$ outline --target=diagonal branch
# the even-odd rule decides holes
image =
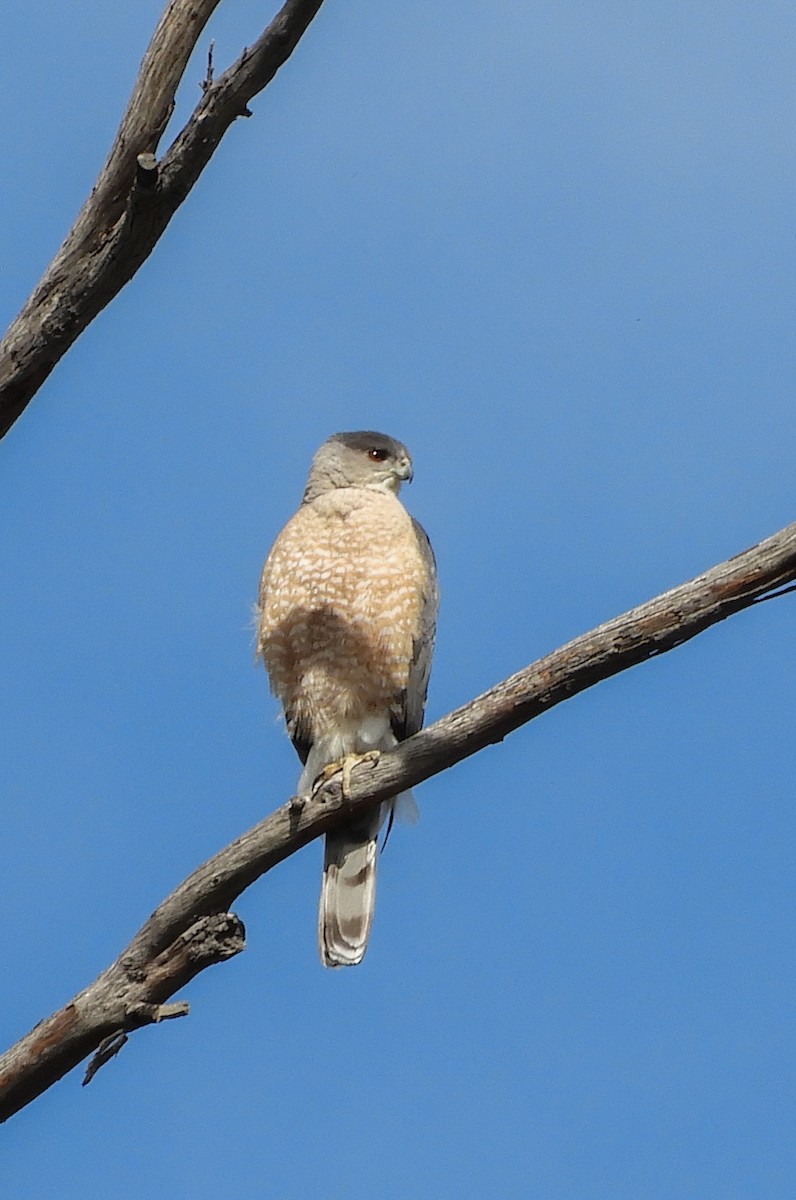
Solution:
[[[185,1012],[163,1003],[204,968],[240,952],[245,947],[242,923],[227,910],[240,893],[260,876],[357,809],[391,797],[464,759],[577,693],[636,664],[674,648],[727,617],[792,584],[796,579],[796,522],[738,556],[571,641],[404,742],[375,765],[355,770],[350,800],[343,799],[338,781],[332,779],[307,800],[294,798],[197,869],[157,909],[112,966],[64,1008],[40,1024],[0,1059],[0,1120],[6,1120],[98,1048],[91,1073],[118,1051],[130,1030]]]
[[[151,252],[179,206],[184,201],[236,116],[250,115],[247,103],[270,82],[294,49],[320,7],[323,0],[288,0],[254,45],[243,52],[235,64],[214,82],[208,79],[192,116],[159,165],[154,155],[173,109],[176,91],[196,42],[220,0],[170,0],[144,57],[129,104],[105,166],[67,238],[0,345],[0,438],[9,430],[61,358],[87,326],[132,277]]]

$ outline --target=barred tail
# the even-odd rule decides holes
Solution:
[[[355,965],[361,962],[366,951],[375,909],[378,830],[382,822],[379,811],[362,820],[350,823],[325,835],[324,868],[319,910],[318,933],[321,960],[326,967]]]

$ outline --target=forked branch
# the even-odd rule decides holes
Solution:
[[[268,84],[291,54],[323,0],[288,0],[256,42],[221,76],[205,78],[201,98],[189,120],[159,163],[155,154],[174,106],[175,94],[197,40],[220,0],[170,0],[144,57],[128,107],[105,166],[64,243],[0,345],[0,438],[8,431],[73,342],[131,278],[148,257],[176,211],[183,202],[236,116],[249,115],[248,102]]]
[[[119,1050],[131,1030],[184,1012],[164,1003],[200,971],[244,949],[244,928],[228,910],[240,893],[271,868],[359,808],[393,796],[466,758],[566,699],[627,668],[672,649],[725,618],[791,586],[796,578],[796,523],[736,557],[573,640],[412,737],[374,765],[355,769],[351,798],[344,802],[338,780],[331,780],[310,799],[288,802],[200,867],[162,903],[111,967],[60,1011],[42,1022],[0,1059],[0,1120],[6,1120],[95,1050],[100,1052],[92,1067],[97,1068]]]

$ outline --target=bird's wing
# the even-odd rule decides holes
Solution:
[[[391,723],[396,738],[400,741],[413,735],[422,727],[431,666],[439,604],[439,593],[436,562],[429,538],[421,525],[412,517],[412,523],[425,569],[425,575],[418,630],[413,642],[413,656],[406,690],[394,711]]]

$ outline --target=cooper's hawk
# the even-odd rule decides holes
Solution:
[[[343,767],[344,788],[357,758],[388,750],[421,728],[429,676],[438,602],[435,561],[427,535],[397,499],[401,483],[412,479],[412,463],[404,445],[376,432],[337,433],[322,445],[314,457],[301,506],[277,538],[263,569],[259,600],[258,654],[263,656],[273,690],[282,703],[290,736],[304,765],[297,790],[306,795],[324,769],[335,763]],[[318,933],[321,958],[327,967],[359,964],[366,950],[375,904],[377,837],[384,814],[394,806],[395,799],[376,812],[357,817],[326,835]]]

